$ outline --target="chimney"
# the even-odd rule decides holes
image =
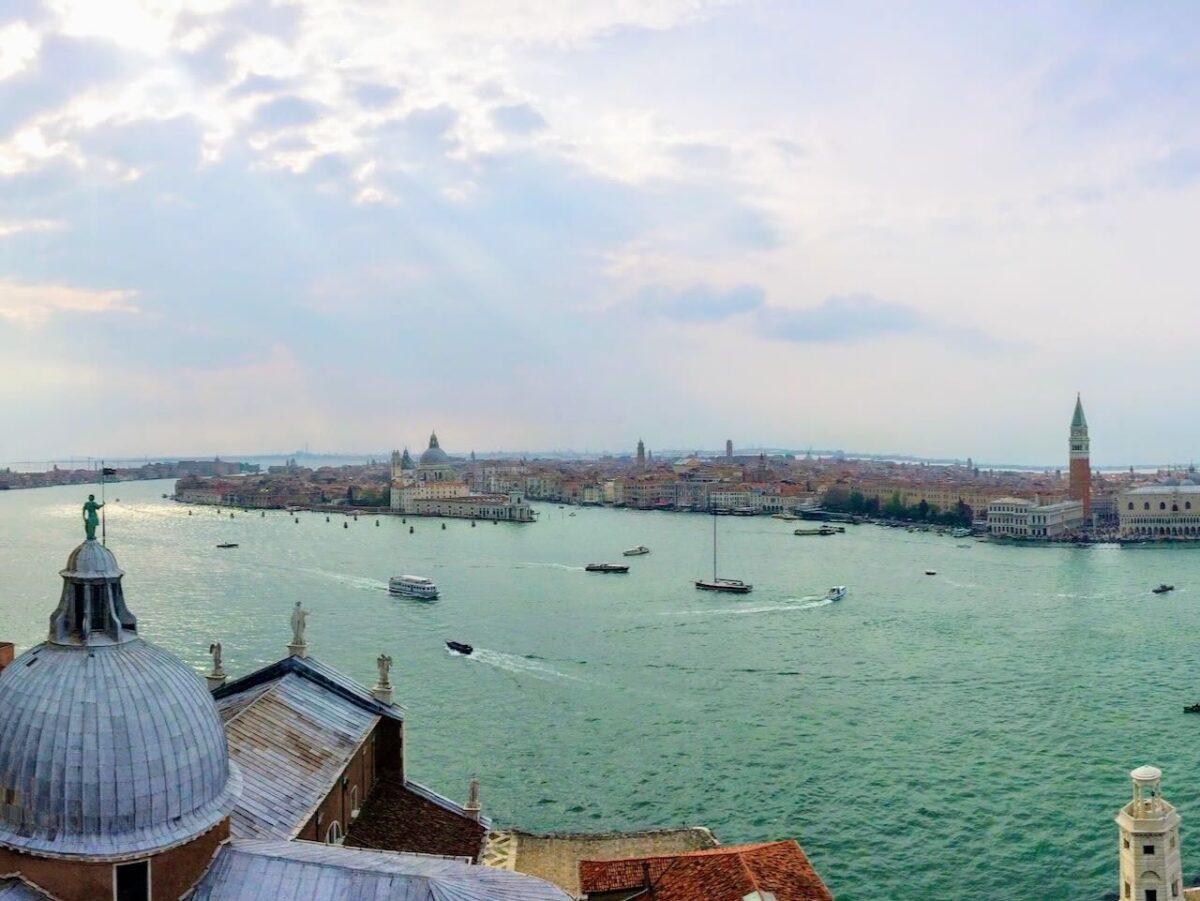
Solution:
[[[0,642],[0,672],[13,662],[14,658],[14,644],[11,642]]]
[[[481,814],[481,807],[479,797],[479,782],[477,778],[472,778],[469,784],[468,798],[466,803],[463,807],[465,815],[474,820],[478,821]]]

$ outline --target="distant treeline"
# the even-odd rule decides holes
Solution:
[[[973,518],[972,508],[960,500],[954,509],[945,512],[923,500],[917,505],[907,506],[903,504],[899,494],[895,493],[882,504],[878,498],[868,498],[860,492],[834,486],[826,492],[822,502],[822,507],[828,510],[866,516],[954,526],[970,526]]]

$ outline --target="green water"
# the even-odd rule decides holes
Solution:
[[[838,898],[1099,898],[1116,886],[1115,811],[1127,799],[1127,770],[1146,761],[1164,767],[1164,792],[1183,812],[1185,874],[1200,874],[1200,847],[1189,826],[1198,812],[1200,718],[1182,715],[1182,704],[1200,701],[1193,637],[1200,625],[1200,554],[1189,551],[1002,547],[863,525],[831,538],[794,537],[791,524],[764,518],[721,519],[722,574],[752,581],[756,590],[745,598],[698,593],[689,581],[711,571],[711,520],[701,516],[541,506],[541,521],[528,527],[414,519],[351,522],[316,514],[225,515],[160,499],[170,482],[110,485],[109,543],[126,571],[126,596],[145,636],[203,668],[210,641],[223,641],[227,670],[236,675],[284,655],[290,605],[301,599],[312,610],[308,635],[313,654],[370,685],[378,652],[392,654],[397,698],[407,706],[410,773],[444,793],[461,798],[473,773],[482,780],[485,808],[500,821],[533,829],[588,830],[704,823],[726,842],[797,836]],[[74,487],[0,493],[0,636],[26,646],[41,640],[59,589],[57,571],[82,535],[78,509],[87,491]],[[429,575],[443,591],[434,604],[391,598],[385,580],[398,573]],[[620,550],[640,543],[653,548],[626,576],[585,574],[585,562],[620,559]],[[844,602],[823,606],[815,599],[836,582],[851,587]],[[451,656],[441,644],[452,637],[477,646],[474,658]],[[1180,588],[1161,598],[1147,590],[1163,580]]]

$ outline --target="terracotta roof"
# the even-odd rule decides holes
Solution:
[[[347,846],[415,853],[460,857],[476,861],[481,857],[490,822],[483,817],[480,822],[467,817],[459,806],[416,783],[402,779],[395,775],[383,775],[368,796],[358,817],[351,826],[345,840]]]
[[[645,887],[647,876],[654,890],[645,897],[656,901],[740,901],[753,893],[772,893],[778,901],[832,901],[832,896],[810,864],[800,846],[793,840],[776,842],[731,846],[664,856],[607,861],[580,861],[580,888],[588,894],[623,891]]]

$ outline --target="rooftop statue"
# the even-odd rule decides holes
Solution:
[[[94,494],[89,494],[88,499],[83,505],[82,510],[82,514],[85,530],[87,540],[95,540],[95,536],[96,529],[99,524],[99,518],[96,511],[105,505],[104,504],[95,502]]]
[[[306,621],[308,614],[303,608],[301,602],[297,601],[291,617],[291,624],[293,632],[293,644],[297,646],[301,646],[305,644],[304,636]]]

